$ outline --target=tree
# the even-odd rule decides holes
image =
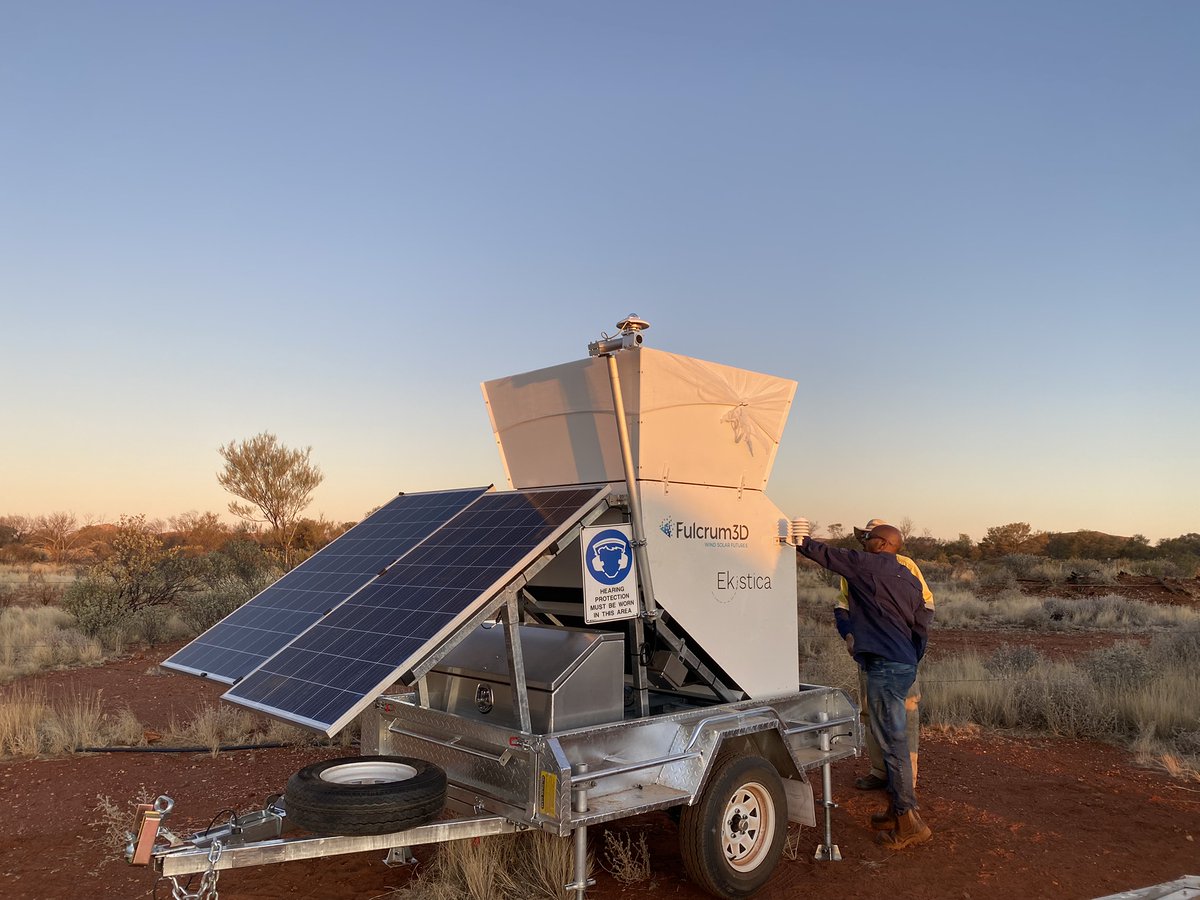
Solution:
[[[218,481],[227,491],[248,502],[231,501],[228,508],[231,513],[247,521],[267,523],[274,531],[282,550],[284,570],[291,569],[296,532],[300,522],[300,514],[311,502],[313,492],[325,479],[318,466],[311,462],[311,446],[303,450],[292,449],[281,443],[274,434],[264,432],[250,439],[222,446],[219,451],[225,462],[224,468],[218,475]]]
[[[112,540],[112,553],[106,559],[94,566],[88,574],[88,578],[108,583],[133,611],[171,603],[194,584],[194,566],[182,557],[179,548],[165,549],[162,539],[153,526],[147,523],[144,515],[121,516]]]
[[[182,548],[185,553],[193,555],[201,555],[217,551],[232,538],[232,532],[227,526],[220,522],[217,514],[212,512],[199,513],[195,511],[190,511],[168,519],[175,533],[169,542]]]
[[[1020,553],[1038,553],[1045,545],[1046,535],[1040,532],[1034,533],[1029,523],[1019,522],[988,528],[985,537],[980,541],[979,548],[985,559]]]
[[[54,512],[49,515],[36,517],[32,522],[28,542],[32,546],[44,551],[52,562],[61,563],[73,561],[80,554],[81,530],[80,523],[75,514],[68,512]],[[83,523],[84,527],[92,524],[90,520]]]

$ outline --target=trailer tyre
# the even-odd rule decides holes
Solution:
[[[312,832],[339,835],[370,835],[397,832],[431,821],[445,807],[446,777],[442,768],[424,760],[399,756],[361,756],[333,759],[307,766],[290,776],[285,793],[287,817],[293,823]]]
[[[718,897],[731,898],[749,898],[770,879],[784,847],[787,825],[787,801],[781,778],[770,763],[758,756],[726,754],[717,758],[697,802],[683,809],[679,823],[681,854],[688,874],[699,886]]]

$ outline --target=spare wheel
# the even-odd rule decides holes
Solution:
[[[446,792],[446,776],[441,768],[424,760],[400,756],[378,755],[332,759],[307,766],[290,776],[285,793],[287,817],[292,823],[315,833],[350,835],[383,834],[400,831],[431,821],[444,807]]]

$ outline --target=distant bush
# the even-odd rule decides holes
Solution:
[[[1133,689],[1146,681],[1151,671],[1150,655],[1143,646],[1135,642],[1123,641],[1089,653],[1080,661],[1079,666],[1101,690]]]
[[[112,585],[92,580],[84,579],[74,583],[65,593],[62,605],[63,609],[73,616],[80,630],[87,636],[99,638],[111,645],[121,641],[124,631],[132,622],[133,611],[125,597]]]
[[[1200,627],[1178,629],[1153,635],[1148,650],[1155,668],[1168,669],[1185,669],[1193,672],[1200,657]]]
[[[1000,678],[1010,678],[1027,673],[1035,667],[1045,663],[1045,657],[1036,649],[1029,644],[1016,645],[1002,644],[994,650],[984,663],[985,668],[992,674]]]
[[[1002,564],[981,564],[977,569],[975,583],[982,588],[993,589],[1015,588],[1017,584],[1017,576],[1012,570]]]
[[[179,615],[188,633],[194,635],[205,631],[250,599],[255,592],[249,586],[233,583],[219,589],[203,591],[188,597],[179,604]]]

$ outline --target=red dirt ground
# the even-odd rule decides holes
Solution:
[[[874,845],[865,820],[882,805],[882,794],[857,792],[850,785],[865,763],[848,761],[834,768],[834,836],[844,860],[833,864],[810,859],[822,836],[818,828],[801,830],[798,859],[783,860],[761,898],[828,897],[964,898],[1090,898],[1200,873],[1200,783],[1173,779],[1164,772],[1138,767],[1128,753],[1106,745],[985,733],[958,736],[926,730],[923,740],[920,793],[925,817],[935,831],[931,843],[895,855]],[[119,802],[169,793],[177,802],[170,824],[180,833],[200,829],[224,809],[252,810],[283,786],[290,773],[315,759],[347,754],[340,748],[292,748],[220,754],[105,754],[0,762],[0,793],[6,809],[0,864],[0,898],[49,900],[82,897],[141,898],[170,897],[170,883],[156,883],[152,870],[126,866],[96,820],[98,794]],[[109,710],[127,703],[146,726],[162,730],[172,715],[184,722],[198,705],[215,700],[222,686],[175,674],[149,674],[170,651],[161,649],[100,667],[55,673],[33,679],[53,695],[100,690]],[[219,883],[222,898],[380,898],[408,881],[408,869],[387,869],[376,852],[222,873]],[[675,827],[664,813],[621,822],[616,829],[645,829],[651,849],[652,881],[624,889],[602,871],[589,897],[598,900],[657,895],[692,900],[703,896],[683,875]],[[1116,636],[946,631],[938,632],[938,649],[1029,642],[1049,653],[1073,653],[1109,642]],[[601,848],[600,834],[593,834],[593,848]]]

